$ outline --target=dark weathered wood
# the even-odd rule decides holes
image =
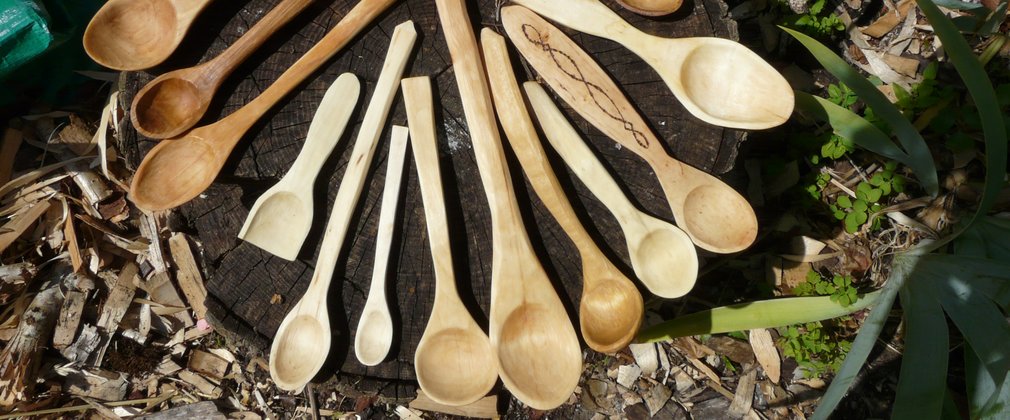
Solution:
[[[436,81],[437,118],[444,123],[439,135],[449,217],[461,293],[480,323],[485,325],[489,302],[491,249],[489,214],[466,130],[453,73],[432,0],[406,0],[392,8],[296,92],[280,104],[246,135],[216,183],[200,198],[179,208],[203,245],[203,263],[211,275],[207,282],[209,316],[215,324],[259,348],[265,349],[287,310],[300,298],[310,278],[321,232],[343,171],[356,126],[348,129],[317,182],[316,221],[297,262],[286,262],[234,238],[255,198],[284,174],[297,155],[312,116],[326,88],[341,72],[352,71],[363,81],[362,103],[370,97],[394,25],[412,18],[420,35],[416,55],[406,75],[430,75]],[[332,360],[325,375],[339,371],[387,381],[398,396],[413,397],[413,352],[426,323],[433,295],[433,278],[414,164],[409,164],[391,266],[390,294],[399,335],[390,360],[370,369],[358,364],[349,349],[370,279],[376,228],[389,132],[385,132],[340,262],[330,296],[335,337]],[[676,157],[703,169],[721,174],[732,167],[741,133],[708,125],[687,114],[653,70],[619,44],[570,32],[620,83]],[[203,123],[211,122],[251,100],[328,30],[350,8],[350,0],[321,0],[270,41],[227,81]],[[531,235],[574,320],[581,286],[579,262],[573,246],[525,184],[515,160],[510,157],[519,197]],[[166,66],[185,66],[216,55],[252,24],[277,0],[252,0],[245,4],[214,2],[183,45],[187,49],[171,59]],[[672,217],[659,186],[642,160],[609,141],[577,117],[572,120],[589,139],[633,199],[646,210],[668,220]],[[671,17],[651,20],[620,11],[624,17],[647,32],[667,36],[715,36],[736,38],[735,25],[723,18],[726,9],[720,0],[695,0]],[[555,160],[555,164],[584,223],[620,267],[630,274],[624,241],[614,218]],[[475,23],[496,27],[496,1],[484,0],[469,4]],[[127,160],[134,166],[151,144],[127,128],[124,149]],[[128,73],[123,81],[123,102],[128,104],[136,90],[155,74]],[[396,101],[389,123],[406,124],[402,102]],[[270,304],[275,294],[283,297],[280,303]],[[360,122],[361,106],[353,118]]]

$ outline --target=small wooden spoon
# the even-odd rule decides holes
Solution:
[[[362,0],[326,35],[261,94],[240,109],[215,123],[197,128],[171,141],[162,141],[149,151],[137,169],[131,184],[131,200],[140,208],[152,211],[174,208],[196,197],[212,183],[225,163],[229,155],[248,129],[274,105],[320,66],[332,57],[372,20],[397,0]],[[407,46],[403,54],[407,54],[411,47]]]
[[[314,0],[283,0],[232,45],[214,59],[193,67],[175,70],[165,73],[148,83],[137,92],[132,103],[130,114],[134,126],[140,134],[157,140],[176,136],[195,125],[205,113],[215,93],[225,78],[271,35]]]
[[[460,299],[456,287],[438,159],[430,78],[416,77],[402,80],[401,86],[411,134],[414,159],[417,169],[435,277],[435,296],[431,314],[422,336],[416,348],[414,357],[416,377],[421,388],[431,399],[442,404],[456,406],[470,404],[487,394],[497,381],[498,375],[497,363],[488,338],[474,320]]]
[[[739,43],[720,38],[704,37],[669,39],[646,34],[631,26],[606,6],[595,0],[515,0],[519,3],[554,21],[573,29],[620,43],[646,61],[658,73],[687,110],[699,119],[715,125],[745,129],[764,129],[783,124],[792,113],[794,104],[793,92],[788,83],[775,69],[753,52]],[[532,42],[543,44],[548,41],[547,34],[526,33]],[[510,37],[517,43],[516,35],[510,31]]]
[[[579,250],[582,265],[583,289],[580,305],[580,327],[586,343],[595,350],[604,353],[612,353],[625,347],[634,337],[643,319],[643,299],[635,285],[615,267],[596,245],[577,217],[548,161],[519,89],[506,48],[504,38],[487,27],[481,32],[481,41],[497,115],[515,154],[538,196]]]
[[[673,13],[679,9],[682,4],[682,0],[617,0],[616,2],[626,9],[635,13],[646,16],[661,16]]]
[[[365,304],[355,334],[354,348],[357,359],[365,366],[375,366],[385,359],[391,346],[393,337],[393,323],[385,292],[388,262],[393,233],[396,222],[396,216],[408,137],[408,127],[393,125],[386,175],[377,232],[375,257],[371,282]]]
[[[212,0],[109,0],[93,17],[83,35],[83,46],[88,55],[99,64],[112,69],[127,71],[141,70],[152,67],[162,62],[172,54],[185,36],[195,18]]]
[[[699,247],[718,253],[730,253],[739,251],[751,245],[757,235],[757,220],[753,210],[745,199],[730,187],[711,175],[675,160],[666,153],[660,142],[615,83],[596,62],[561,31],[527,9],[516,6],[502,8],[501,15],[506,31],[520,52],[544,80],[583,117],[605,134],[644,159],[653,169],[663,189],[677,223]]]
[[[335,265],[353,212],[363,187],[385,121],[416,38],[416,32],[411,21],[406,21],[396,27],[392,34],[389,49],[359,130],[352,152],[336,195],[320,249],[315,271],[308,289],[302,298],[288,313],[275,334],[270,357],[270,367],[271,375],[278,387],[287,390],[301,389],[318,371],[328,355],[330,344],[330,332],[326,296]]]
[[[481,57],[463,0],[435,0],[442,29],[445,34],[481,180],[489,202],[492,222],[492,281],[489,336],[499,364],[499,370],[503,383],[519,400],[536,409],[546,410],[559,406],[572,395],[582,371],[582,356],[578,338],[562,303],[534,252],[524,228],[512,187]]]
[[[291,168],[280,181],[265,192],[254,203],[237,237],[286,260],[294,261],[310,229],[314,214],[312,189],[320,169],[341,137],[355,107],[360,90],[357,78],[352,73],[343,73],[328,89],[315,113],[302,149]]]
[[[689,237],[674,225],[641,212],[628,200],[614,180],[539,84],[535,82],[526,82],[524,88],[539,122],[549,141],[566,163],[605,206],[612,211],[623,230],[634,270],[639,278],[647,288],[658,296],[666,298],[676,298],[684,295],[692,289],[697,277],[698,261],[695,249]]]

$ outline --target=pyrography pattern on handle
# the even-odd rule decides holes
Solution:
[[[522,30],[524,35],[529,42],[538,47],[543,51],[548,53],[555,64],[565,75],[585,86],[587,92],[596,106],[608,116],[622,124],[623,128],[632,134],[638,144],[644,148],[649,149],[649,141],[642,131],[636,128],[634,124],[626,119],[614,100],[599,86],[587,80],[575,60],[565,52],[555,48],[546,40],[537,28],[529,24],[522,24]],[[602,103],[598,95],[603,97],[607,106]]]

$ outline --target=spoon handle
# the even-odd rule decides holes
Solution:
[[[511,62],[508,56],[504,38],[488,28],[481,31],[481,40],[496,111],[509,142],[531,184],[545,206],[572,240],[584,259],[605,258],[579,220],[552,168],[535,129],[516,81]]]
[[[637,37],[643,35],[640,31],[629,24],[616,13],[604,4],[596,0],[514,0],[514,2],[534,11],[541,15],[562,25],[581,32],[615,41],[633,50],[632,46],[636,44]]]
[[[190,22],[194,20],[206,6],[212,2],[212,0],[174,0],[172,2],[176,12],[176,18],[179,25],[182,26],[188,27]]]
[[[312,187],[321,168],[342,136],[357,103],[360,92],[360,85],[355,75],[351,73],[342,73],[327,90],[314,116],[302,148],[287,174],[283,178],[282,182],[288,182],[295,186],[307,185],[306,189]]]
[[[385,287],[389,257],[393,234],[396,222],[396,213],[399,200],[408,136],[408,128],[403,126],[394,125],[392,129],[390,146],[377,232],[375,257],[373,265],[373,273],[367,300],[385,301]]]
[[[367,25],[397,0],[362,0],[342,18],[340,22],[280,76],[264,91],[250,102],[229,116],[237,125],[242,124],[246,127],[250,126],[282,98],[301,83],[311,74],[332,57]]]
[[[416,39],[416,32],[411,21],[407,21],[397,26],[392,35],[390,44],[384,63],[358,133],[357,138],[335,198],[318,257],[316,271],[324,270],[321,275],[314,276],[309,288],[318,287],[323,299],[327,289],[355,207],[359,197],[380,136],[382,132],[382,127],[396,93],[399,82]]]
[[[308,6],[314,0],[283,0],[253,26],[233,44],[215,58],[200,65],[207,71],[197,73],[202,75],[199,80],[202,89],[212,90],[219,86],[223,81],[239,64],[243,62],[275,32],[282,26],[286,24]]]
[[[543,89],[537,82],[526,82],[523,86],[539,123],[547,139],[565,162],[599,200],[617,216],[618,220],[637,218],[639,213],[601,163]]]

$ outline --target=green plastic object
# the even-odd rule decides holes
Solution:
[[[53,40],[53,36],[49,29],[48,17],[46,12],[36,1],[26,0],[0,0],[0,78],[5,77],[25,63],[40,55],[48,49]]]

